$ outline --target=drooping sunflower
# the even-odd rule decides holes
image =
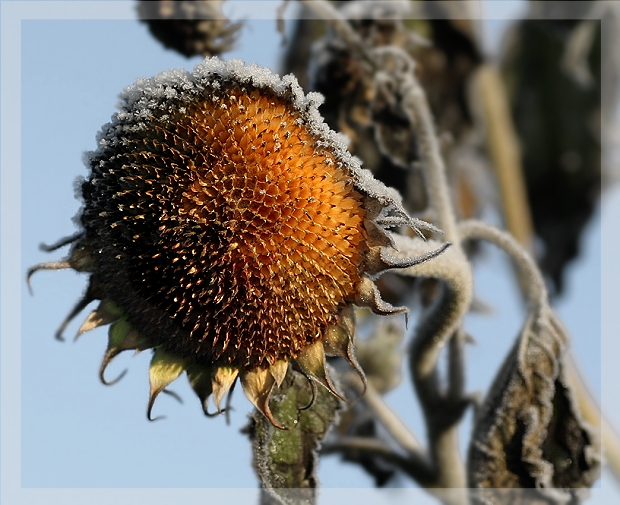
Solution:
[[[80,232],[47,249],[52,250],[71,244],[70,254],[64,261],[36,265],[29,270],[68,268],[89,274],[88,289],[58,330],[58,338],[69,322],[95,299],[101,302],[81,326],[79,333],[110,323],[108,347],[100,370],[101,381],[109,362],[122,351],[151,349],[149,416],[156,396],[185,371],[207,414],[210,395],[220,413],[222,400],[238,378],[250,401],[276,426],[282,427],[270,412],[269,399],[273,387],[282,383],[290,364],[338,396],[327,372],[325,354],[342,356],[359,371],[353,352],[353,305],[364,306],[382,315],[407,311],[384,302],[373,280],[384,270],[415,265],[440,253],[445,247],[424,256],[401,260],[391,255],[391,227],[435,228],[406,214],[397,193],[372,178],[346,150],[345,140],[326,126],[318,112],[321,95],[304,94],[293,75],[281,78],[264,68],[210,58],[190,72],[176,70],[138,81],[121,95],[120,109],[98,135],[98,149],[85,155],[90,173],[81,185]]]

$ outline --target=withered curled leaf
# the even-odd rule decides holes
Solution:
[[[543,311],[538,317],[530,316],[492,386],[474,424],[474,431],[469,451],[469,487],[485,490],[473,494],[474,503],[503,503],[509,498],[511,503],[579,503],[598,476],[600,467],[600,450],[598,437],[593,427],[584,422],[579,412],[571,386],[566,377],[565,365],[566,335],[551,311]],[[522,488],[523,492],[507,491]]]

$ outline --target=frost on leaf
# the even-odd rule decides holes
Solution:
[[[486,490],[473,494],[476,503],[503,503],[506,498],[512,503],[578,503],[588,494],[584,488],[591,486],[599,475],[600,453],[598,435],[581,419],[572,389],[566,377],[564,353],[567,345],[565,333],[551,312],[537,318],[529,317],[515,345],[498,374],[476,419],[469,454],[469,487]],[[531,492],[511,491],[507,489],[537,488]]]

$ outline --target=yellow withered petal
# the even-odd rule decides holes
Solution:
[[[183,359],[160,348],[156,348],[149,369],[150,394],[147,413],[149,420],[153,420],[151,417],[151,411],[155,400],[159,393],[165,389],[169,384],[175,380],[182,374],[186,367],[186,363]]]
[[[305,348],[296,360],[303,372],[310,378],[327,388],[333,395],[344,401],[347,400],[337,391],[330,378],[326,368],[326,362],[323,342],[319,340],[313,344]]]
[[[287,373],[288,369],[288,361],[280,360],[275,363],[269,367],[269,371],[275,380],[276,385],[279,387],[282,383]]]
[[[245,372],[241,374],[241,383],[244,391],[247,397],[251,402],[274,426],[280,429],[287,429],[274,418],[269,406],[269,399],[272,391],[276,383],[275,379],[268,369],[263,369],[259,368],[249,372]]]
[[[84,333],[92,330],[98,327],[110,324],[118,320],[122,314],[122,310],[118,308],[114,302],[107,300],[102,300],[97,309],[90,313],[80,327],[76,336],[77,338]]]
[[[222,412],[221,406],[221,402],[223,398],[228,392],[236,381],[239,371],[237,368],[229,366],[220,366],[215,371],[212,378],[212,382],[213,398],[218,412]]]

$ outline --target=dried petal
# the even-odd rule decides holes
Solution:
[[[182,374],[186,366],[185,360],[158,347],[153,356],[149,369],[150,392],[147,413],[149,420],[155,420],[151,416],[152,407],[156,398],[165,388]]]
[[[259,369],[241,374],[241,383],[244,391],[247,397],[258,410],[276,427],[282,429],[287,429],[277,421],[272,414],[269,405],[269,399],[272,391],[275,385],[275,380],[272,374],[266,369]]]
[[[239,373],[239,369],[229,366],[221,366],[216,369],[212,378],[212,386],[214,402],[219,413],[222,412],[221,406],[221,401],[231,388],[235,382]]]
[[[347,400],[337,391],[330,378],[326,368],[326,364],[324,346],[322,341],[318,341],[313,344],[305,348],[297,359],[297,363],[305,374],[329,390],[333,395],[344,401]]]
[[[271,374],[275,380],[277,386],[279,387],[282,383],[287,373],[289,364],[288,361],[280,360],[275,363],[275,364],[270,366],[269,370]]]
[[[89,314],[79,329],[76,338],[77,338],[84,333],[92,330],[98,327],[110,324],[118,320],[122,314],[122,310],[112,301],[108,299],[104,299],[94,311]]]

